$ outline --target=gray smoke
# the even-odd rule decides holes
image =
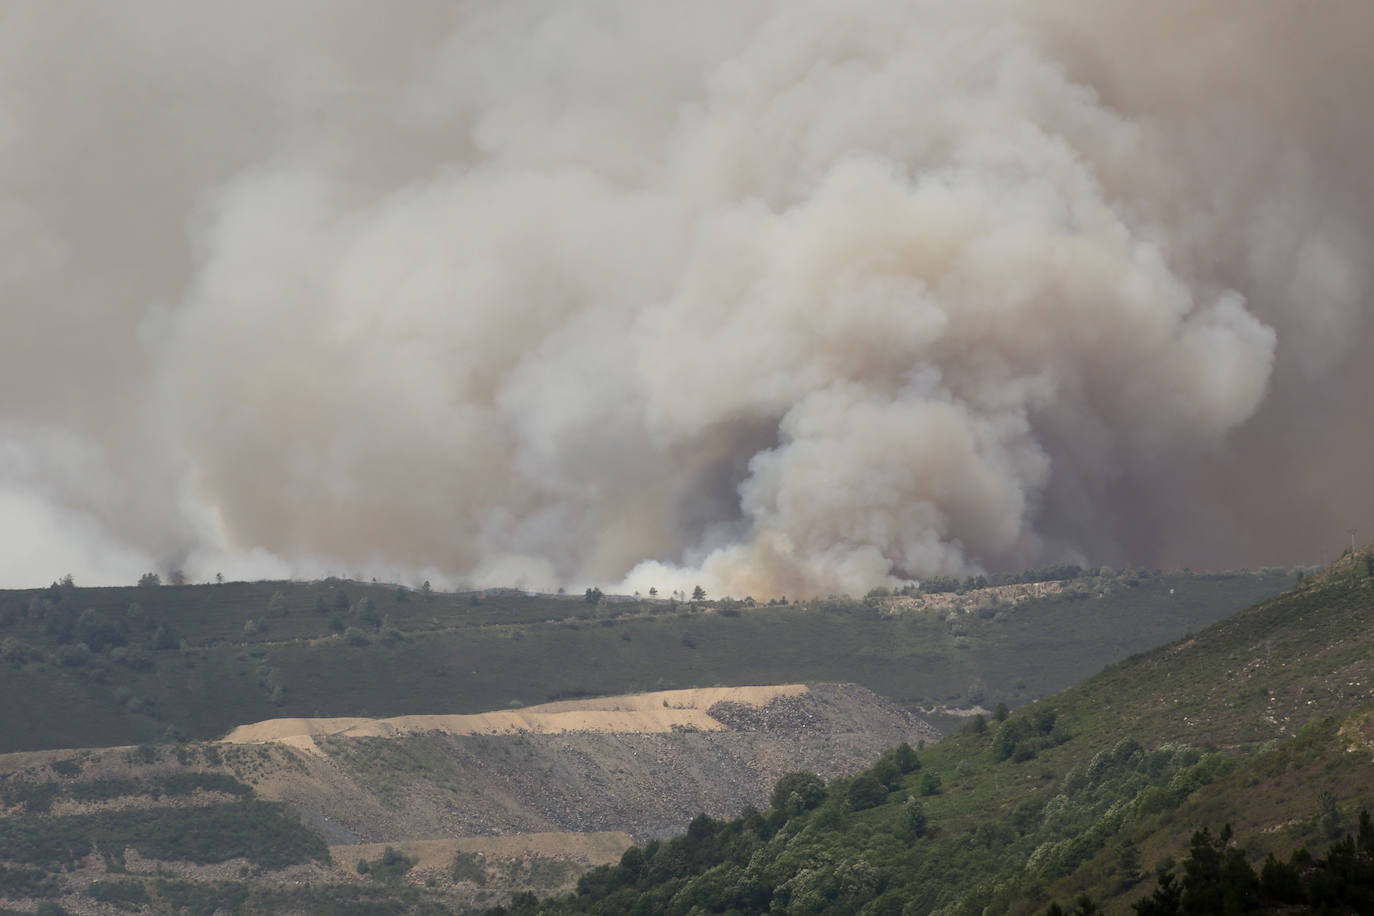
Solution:
[[[454,583],[678,588],[701,584],[714,594],[855,592],[905,579],[1060,561],[1189,566],[1309,562],[1327,555],[1373,510],[1369,311],[1374,230],[1374,6],[1365,1],[851,0],[844,2],[452,2],[18,3],[0,9],[0,514],[0,580],[37,585],[70,570],[81,581],[130,582],[146,569],[184,568],[192,577],[348,574]]]

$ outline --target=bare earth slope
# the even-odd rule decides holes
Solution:
[[[288,747],[301,764],[263,778],[256,787],[262,796],[288,802],[333,843],[367,843],[520,833],[622,831],[640,840],[677,833],[695,814],[734,815],[749,804],[764,806],[773,783],[785,772],[807,768],[827,779],[863,768],[882,750],[906,740],[913,745],[940,737],[932,727],[905,710],[854,684],[774,687],[708,688],[563,702],[525,709],[466,716],[410,716],[393,719],[277,719],[234,729],[227,742],[269,744]]]

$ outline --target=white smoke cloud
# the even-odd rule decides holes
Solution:
[[[28,585],[74,571],[80,580],[131,581],[139,569],[184,567],[193,577],[339,573],[438,583],[692,588],[738,594],[854,592],[905,579],[1080,558],[1116,564],[1309,562],[1313,543],[1374,508],[1349,480],[1374,445],[1346,423],[1367,370],[1374,131],[1355,111],[1374,84],[1374,9],[1362,3],[1127,3],[1123,0],[642,4],[633,2],[373,5],[298,1],[217,7],[134,0],[120,6],[17,3],[0,16],[0,295],[8,325],[0,342],[0,502],[8,522],[0,580]]]

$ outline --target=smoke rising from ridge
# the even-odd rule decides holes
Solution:
[[[35,585],[72,570],[80,581],[132,582],[144,569],[182,567],[195,578],[350,573],[445,583],[705,587],[714,594],[856,592],[897,580],[1078,559],[1115,565],[1226,565],[1317,561],[1374,511],[1368,407],[1374,204],[1374,8],[1365,2],[1045,0],[505,4],[286,2],[210,6],[133,0],[118,5],[17,3],[0,12],[0,511],[0,581]]]

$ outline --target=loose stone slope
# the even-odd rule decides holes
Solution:
[[[763,808],[779,775],[803,768],[828,779],[868,767],[879,752],[905,740],[914,745],[940,737],[932,727],[902,708],[854,685],[782,686],[685,690],[567,702],[473,716],[411,716],[392,719],[288,719],[243,726],[219,742],[0,754],[0,827],[57,829],[76,816],[112,823],[178,811],[195,818],[238,803],[284,802],[330,845],[333,854],[271,866],[232,852],[150,858],[137,845],[99,850],[40,874],[44,891],[71,913],[116,915],[125,902],[95,899],[121,888],[177,908],[175,894],[247,893],[248,884],[287,892],[309,886],[362,893],[376,884],[355,869],[359,859],[378,859],[390,844],[418,861],[402,881],[451,907],[491,906],[524,889],[546,894],[568,889],[590,866],[616,861],[631,842],[678,834],[698,812],[731,817],[750,804]],[[12,844],[2,865],[27,862],[27,853]],[[299,830],[292,817],[279,817],[278,832]],[[0,898],[0,909],[36,900]],[[455,873],[459,861],[482,880]]]
[[[361,843],[529,833],[624,831],[638,840],[675,834],[697,813],[731,817],[750,804],[765,807],[771,786],[784,772],[807,768],[827,779],[861,770],[881,751],[896,744],[937,740],[939,732],[911,713],[854,684],[777,687],[711,688],[576,701],[474,716],[418,716],[384,720],[277,720],[236,729],[227,741],[284,745],[299,756],[302,767],[257,784],[260,795],[291,803],[333,843]]]

